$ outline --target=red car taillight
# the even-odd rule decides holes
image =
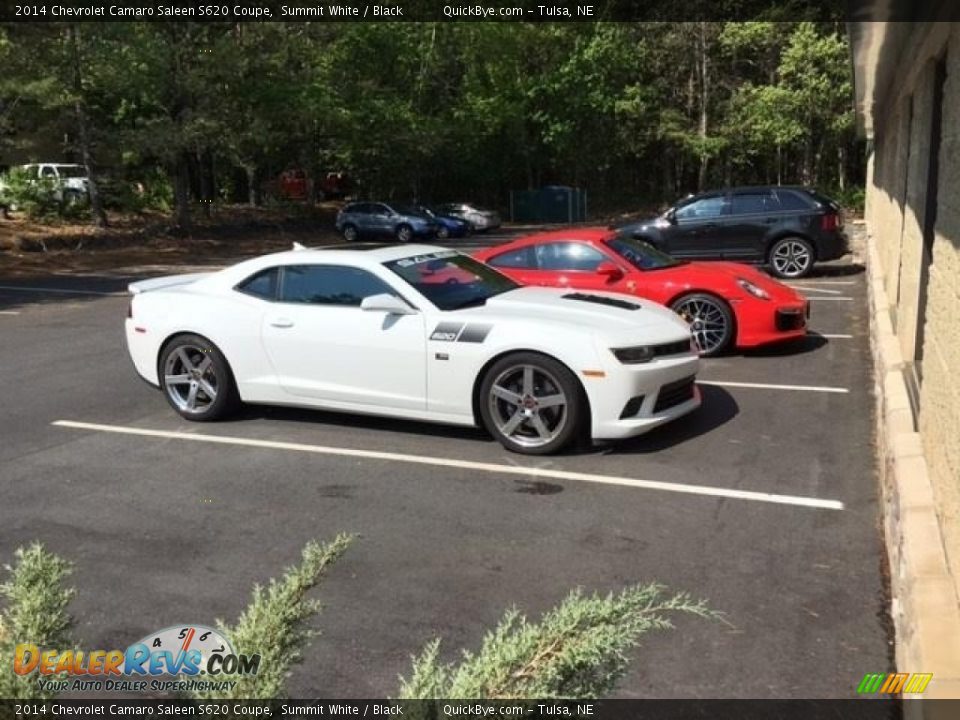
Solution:
[[[837,230],[840,224],[838,215],[834,213],[828,213],[822,216],[821,229],[824,231],[833,231]]]

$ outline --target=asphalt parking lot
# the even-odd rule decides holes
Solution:
[[[705,361],[700,377],[704,406],[694,415],[640,438],[578,454],[539,459],[511,455],[480,431],[288,409],[249,407],[235,421],[201,426],[183,421],[133,372],[123,340],[126,283],[138,273],[0,280],[0,398],[4,415],[0,455],[0,559],[7,563],[16,547],[36,539],[74,562],[78,595],[72,606],[84,648],[120,648],[159,627],[237,617],[252,588],[296,560],[305,541],[347,531],[361,536],[322,585],[321,631],[292,677],[293,696],[356,697],[395,695],[398,674],[408,674],[409,656],[439,634],[450,660],[460,647],[474,648],[510,604],[536,615],[577,586],[605,591],[652,579],[707,600],[730,624],[680,617],[675,630],[646,638],[618,692],[625,697],[850,697],[865,672],[885,672],[891,665],[872,440],[873,410],[865,279],[862,268],[847,261],[797,285],[812,301],[811,334],[800,343]]]

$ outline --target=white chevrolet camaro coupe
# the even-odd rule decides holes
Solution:
[[[206,421],[224,417],[241,402],[295,406],[485,427],[506,449],[527,454],[553,454],[577,438],[616,439],[638,435],[693,411],[701,402],[695,379],[699,360],[691,345],[689,328],[677,315],[659,305],[618,294],[520,286],[497,271],[459,252],[426,245],[360,245],[319,249],[297,249],[248,260],[218,272],[172,276],[133,283],[125,335],[137,373],[162,391],[175,410],[189,420]]]

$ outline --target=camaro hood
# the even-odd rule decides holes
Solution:
[[[643,329],[648,342],[672,342],[689,335],[689,329],[686,323],[670,310],[654,302],[616,293],[541,287],[521,287],[492,298],[483,306],[452,313],[450,316],[464,314],[492,320],[499,319],[508,320],[514,318],[562,326],[573,326],[613,337],[634,336],[638,329]]]

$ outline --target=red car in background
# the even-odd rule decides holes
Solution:
[[[523,284],[622,293],[648,299],[669,307],[686,319],[702,356],[713,356],[731,347],[745,348],[805,336],[809,302],[792,288],[747,265],[727,262],[690,262],[676,259],[629,235],[601,228],[577,228],[533,235],[477,252],[473,256]]]

